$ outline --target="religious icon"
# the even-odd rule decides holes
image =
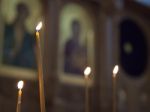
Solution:
[[[130,76],[134,77],[138,77],[142,76],[145,71],[147,67],[148,61],[148,47],[146,37],[144,33],[143,29],[141,29],[137,22],[131,19],[125,19],[121,22],[120,27],[120,57],[121,65],[125,72]]]
[[[32,68],[35,68],[35,63],[34,46],[34,39],[33,35],[28,32],[25,25],[25,22],[29,15],[29,10],[27,6],[23,3],[21,3],[17,5],[17,15],[15,19],[12,24],[6,25],[5,24],[4,32],[3,55],[3,63],[6,64],[16,66]]]
[[[29,76],[30,77],[35,77],[34,73],[35,74],[37,66],[36,67],[35,44],[35,27],[40,18],[41,21],[41,12],[40,14],[41,9],[41,5],[39,2],[32,0],[29,2],[28,1],[19,1],[13,2],[10,0],[1,0],[1,6],[2,10],[0,12],[2,26],[0,28],[0,72],[6,75],[6,74],[12,76],[16,76],[16,74],[25,78]],[[37,4],[38,5],[32,6],[31,6],[30,2]],[[9,71],[6,70],[9,69]],[[34,12],[37,11],[39,12]]]
[[[64,79],[71,82],[72,83],[73,79],[75,82],[76,83],[83,82],[84,70],[87,66],[92,66],[93,68],[93,57],[94,51],[93,49],[94,37],[93,35],[94,31],[92,18],[90,18],[90,16],[88,12],[84,6],[77,4],[71,3],[64,6],[64,7],[61,12],[60,19],[60,24],[59,43],[59,48],[58,52],[59,56],[58,63],[58,70],[60,75],[59,76],[61,77],[60,80],[64,80]],[[78,80],[75,81],[75,78],[76,79]],[[81,78],[82,80],[82,81],[80,80]]]
[[[90,100],[91,90],[90,90],[93,84],[94,71],[94,43],[96,32],[95,27],[96,29],[95,22],[95,15],[90,13],[94,11],[92,7],[96,5],[91,5],[91,3],[86,4],[83,2],[71,2],[67,1],[69,2],[63,4],[59,4],[61,8],[60,12],[59,13],[59,28],[58,49],[58,61],[57,59],[58,65],[58,78],[59,84],[57,93],[56,97],[62,102],[59,104],[56,103],[56,108],[53,109],[57,111],[58,107],[58,106],[62,107],[60,111],[71,112],[80,112],[85,111],[85,107],[87,111],[92,107],[87,105],[91,104]],[[68,105],[69,103],[69,107],[68,109]]]

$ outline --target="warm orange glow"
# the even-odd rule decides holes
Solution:
[[[36,30],[39,31],[42,27],[42,22],[39,22],[37,26],[36,25]]]
[[[119,67],[120,66],[116,65],[113,70],[113,77],[116,77],[116,73],[117,74],[119,70]]]
[[[19,81],[18,84],[18,89],[22,89],[24,84],[24,82],[23,81]]]
[[[86,67],[84,71],[84,75],[88,77],[90,75],[91,71],[91,67]]]

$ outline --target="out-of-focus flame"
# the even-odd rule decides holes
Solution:
[[[18,84],[18,89],[22,89],[24,84],[24,82],[23,81],[19,81]]]
[[[113,77],[116,77],[116,73],[117,74],[119,70],[119,67],[120,66],[116,65],[113,70]]]
[[[86,67],[84,71],[84,75],[87,76],[89,76],[91,72],[91,67]]]
[[[40,21],[36,27],[36,30],[39,31],[42,27],[42,22]]]

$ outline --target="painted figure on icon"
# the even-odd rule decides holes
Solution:
[[[71,35],[67,42],[66,40],[64,55],[65,59],[63,60],[65,61],[64,64],[65,64],[64,66],[64,70],[66,73],[79,74],[83,74],[84,69],[87,64],[87,51],[85,45],[81,44],[80,40],[81,26],[79,21],[77,20],[73,20],[71,24],[71,32],[72,30]]]
[[[16,8],[17,14],[17,15],[13,23],[11,24],[6,24],[5,27],[4,37],[3,54],[3,62],[4,64],[16,66],[21,67],[31,68],[35,68],[35,64],[34,47],[34,39],[33,35],[28,32],[25,25],[25,22],[29,15],[29,11],[27,6],[23,3],[19,3]]]

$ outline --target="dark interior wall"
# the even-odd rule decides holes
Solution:
[[[43,5],[43,10],[45,26],[44,34],[45,38],[44,43],[44,69],[45,87],[46,103],[46,107],[48,112],[55,108],[58,112],[62,112],[62,111],[66,112],[65,109],[67,110],[78,109],[76,106],[72,107],[67,105],[62,104],[62,102],[58,102],[60,103],[60,108],[58,108],[56,101],[58,97],[59,96],[63,97],[65,100],[68,99],[74,101],[73,97],[79,97],[78,101],[82,104],[78,106],[80,106],[83,111],[84,101],[84,92],[83,87],[69,86],[67,84],[63,84],[59,82],[58,78],[57,67],[58,67],[57,62],[58,56],[57,52],[58,48],[58,40],[59,38],[58,33],[59,27],[58,29],[59,13],[61,4],[63,4],[63,0],[59,0],[55,1],[44,0]],[[96,76],[94,80],[94,86],[91,90],[91,100],[92,104],[91,109],[95,109],[96,110],[91,110],[91,112],[98,112],[103,109],[103,112],[107,112],[111,110],[112,106],[111,99],[111,85],[105,85],[108,80],[106,74],[104,73],[109,71],[108,70],[106,66],[106,61],[109,63],[110,60],[106,60],[106,54],[105,43],[107,43],[106,36],[109,33],[105,30],[106,26],[107,18],[111,18],[113,14],[111,8],[107,7],[110,10],[105,10],[106,7],[100,8],[102,7],[99,8],[92,13],[96,15],[95,24],[97,32],[99,32],[95,40],[95,60],[96,58],[95,65],[95,70]],[[4,75],[0,77],[0,111],[5,112],[15,111],[16,109],[17,95],[17,88],[16,86],[19,78],[5,77],[5,74],[1,74]],[[22,112],[38,112],[40,111],[39,100],[39,94],[38,81],[29,80],[25,79],[25,86],[23,90],[22,105]],[[149,19],[149,9],[145,8],[144,9],[138,8],[141,6],[137,6],[129,5],[127,4],[126,10],[130,11],[131,9],[135,14],[139,12],[141,16],[142,14],[142,18],[147,18],[145,19],[149,22],[146,22],[150,24]],[[146,84],[142,90],[144,91],[148,91],[149,92],[148,82],[146,82]],[[59,94],[59,91],[63,92],[65,94]],[[79,93],[78,95],[74,95],[74,93]],[[97,0],[92,0],[96,2],[97,4]],[[64,3],[69,2],[66,0]],[[104,38],[100,38],[100,36],[102,37]],[[105,101],[104,103],[101,101]],[[76,0],[79,1],[81,0]],[[134,7],[136,8],[131,8]],[[100,11],[100,16],[99,14]],[[110,81],[109,84],[111,83]]]

